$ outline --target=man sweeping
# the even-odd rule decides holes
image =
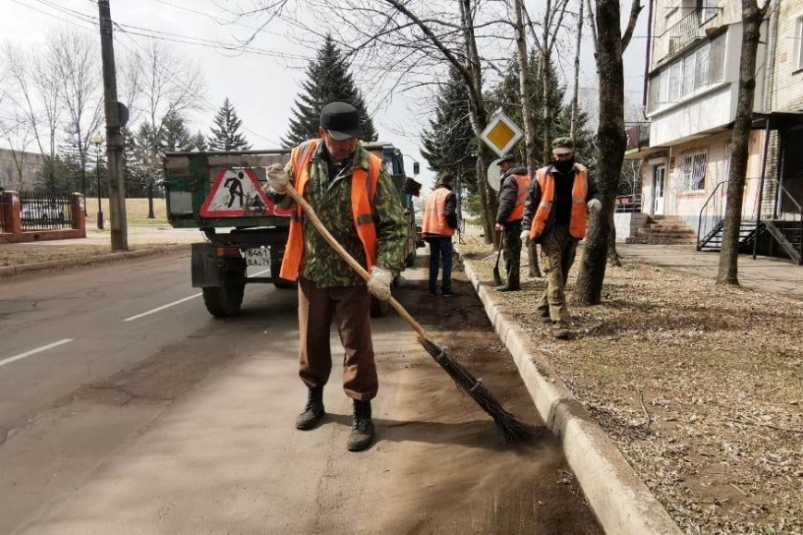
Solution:
[[[349,451],[361,451],[372,445],[374,433],[370,403],[379,390],[371,336],[370,311],[371,294],[382,300],[390,299],[392,279],[402,270],[407,231],[403,209],[381,159],[369,153],[359,141],[363,134],[356,108],[345,102],[333,102],[323,107],[320,118],[319,138],[305,142],[293,149],[287,167],[271,166],[268,171],[269,194],[274,200],[288,207],[287,186],[292,181],[296,190],[312,207],[336,239],[371,274],[367,285],[330,246],[311,224],[306,224],[300,205],[294,208],[280,275],[284,279],[298,281],[300,350],[300,377],[308,389],[307,403],[295,423],[297,430],[313,429],[325,414],[323,392],[331,371],[330,324],[335,321],[345,351],[343,384],[347,396],[353,399],[353,422],[347,445]]]

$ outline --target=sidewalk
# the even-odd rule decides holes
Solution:
[[[60,269],[71,265],[103,262],[126,258],[135,258],[186,247],[191,243],[205,241],[203,234],[196,229],[174,229],[170,227],[136,226],[128,226],[128,239],[129,251],[125,253],[112,253],[111,248],[111,236],[109,230],[98,230],[92,226],[87,228],[87,237],[80,239],[57,240],[0,245],[0,278],[43,269]]]
[[[693,246],[685,245],[661,245],[617,244],[617,250],[621,257],[647,264],[699,275],[708,278],[716,278],[720,254],[713,252],[697,252]],[[803,300],[803,266],[798,266],[785,259],[758,256],[755,261],[749,255],[740,255],[738,259],[738,279],[742,286],[766,292],[776,293]]]

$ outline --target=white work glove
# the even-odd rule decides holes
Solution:
[[[267,168],[267,177],[269,186],[273,192],[279,195],[283,195],[287,193],[287,187],[290,182],[289,176],[281,164],[273,164]]]
[[[376,266],[374,266],[371,271],[369,280],[367,282],[368,291],[381,301],[386,301],[390,299],[391,295],[391,285],[393,278],[393,273],[386,269]]]
[[[520,235],[521,240],[525,245],[529,244],[530,240],[529,236],[530,232],[529,230],[523,230]]]
[[[601,210],[602,206],[601,201],[597,199],[591,199],[593,200],[589,201],[587,205],[590,212],[594,212],[595,213]]]

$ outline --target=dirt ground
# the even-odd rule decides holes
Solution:
[[[525,280],[523,291],[504,295],[505,310],[517,317],[539,350],[546,355],[571,390],[579,398],[676,521],[687,533],[724,533],[803,534],[803,354],[800,331],[803,303],[786,297],[747,289],[716,286],[712,280],[625,261],[622,268],[607,268],[602,306],[579,307],[570,294],[582,254],[581,250],[569,281],[569,306],[576,335],[570,342],[552,340],[548,327],[535,321],[534,305],[544,287],[541,279]],[[493,248],[470,236],[463,250],[485,284],[492,284]],[[527,273],[525,254],[522,272]]]
[[[470,533],[602,534],[561,452],[557,439],[545,431],[512,359],[493,331],[482,306],[462,273],[455,273],[454,297],[450,299],[427,295],[424,282],[406,283],[409,290],[401,294],[402,303],[412,315],[428,329],[432,340],[449,346],[452,356],[483,381],[503,406],[531,426],[535,437],[532,442],[515,447],[506,446],[496,433],[489,433],[490,419],[469,397],[457,394],[454,385],[422,350],[414,359],[409,355],[379,361],[380,376],[386,376],[393,367],[407,368],[400,375],[404,383],[399,391],[404,393],[392,414],[403,424],[399,426],[378,420],[380,449],[387,442],[401,442],[407,436],[416,441],[432,439],[426,447],[431,453],[418,451],[390,456],[393,462],[386,470],[404,473],[404,489],[393,478],[379,491],[384,497],[383,502],[397,504],[385,509],[393,533],[461,534]],[[459,451],[444,466],[443,457],[436,452],[459,445]],[[398,504],[395,497],[406,500],[418,495],[417,503]]]

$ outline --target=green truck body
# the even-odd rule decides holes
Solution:
[[[165,177],[164,183],[168,220],[174,228],[199,228],[207,238],[206,242],[192,244],[191,273],[193,287],[201,287],[206,308],[216,317],[228,317],[240,311],[246,284],[271,283],[278,288],[294,288],[294,283],[278,278],[289,229],[290,212],[274,205],[264,194],[267,167],[275,163],[286,164],[290,155],[290,149],[260,151],[167,153],[163,162]],[[405,175],[403,154],[390,143],[373,142],[366,144],[367,149],[383,159],[404,208],[409,230],[405,264],[410,267],[416,259],[416,248],[423,246],[415,222],[415,213],[412,197],[418,195],[420,184]],[[387,313],[387,304],[374,300],[371,311],[374,316],[381,316]],[[248,267],[258,269],[260,273],[248,276]]]

